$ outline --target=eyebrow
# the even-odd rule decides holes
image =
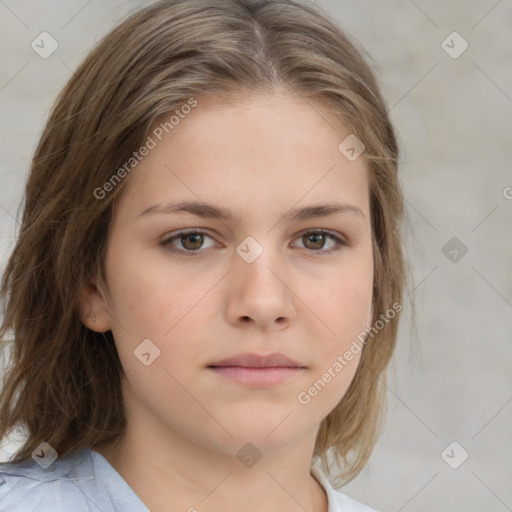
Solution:
[[[141,212],[138,219],[159,214],[166,214],[189,213],[198,217],[228,221],[234,221],[234,216],[230,209],[201,202],[191,201],[183,201],[179,202],[172,202],[164,204],[159,203],[150,206]],[[324,217],[342,214],[351,214],[356,215],[364,219],[365,215],[359,207],[350,204],[334,202],[329,203],[314,205],[293,209],[283,215],[284,220],[293,221]],[[239,223],[241,221],[237,220],[235,222]]]

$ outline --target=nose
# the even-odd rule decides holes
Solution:
[[[234,267],[229,274],[230,284],[229,294],[226,312],[227,318],[230,323],[239,327],[252,328],[256,327],[263,331],[284,330],[296,319],[296,305],[297,295],[290,277],[291,273],[287,271],[285,265],[280,261],[283,257],[267,249],[252,263],[248,263],[236,254]]]

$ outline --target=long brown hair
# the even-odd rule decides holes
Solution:
[[[284,90],[326,107],[341,119],[365,145],[364,158],[368,161],[374,263],[373,322],[395,304],[401,304],[403,286],[407,276],[400,238],[403,200],[397,173],[398,150],[395,135],[376,79],[363,51],[322,10],[312,4],[286,0],[257,1],[241,0],[170,0],[157,2],[132,14],[96,45],[59,95],[33,157],[25,193],[24,211],[17,240],[3,275],[0,296],[5,308],[0,334],[2,350],[10,353],[0,398],[0,439],[19,428],[27,438],[10,462],[25,461],[42,441],[47,442],[60,454],[118,439],[126,427],[120,383],[122,369],[111,332],[98,333],[86,328],[79,318],[78,299],[81,290],[97,275],[105,282],[103,265],[112,206],[130,176],[112,182],[114,176],[146,139],[153,123],[191,101],[209,97],[228,101],[245,93]],[[358,370],[345,396],[320,425],[314,453],[330,473],[329,452],[334,458],[338,467],[337,483],[350,481],[368,460],[378,435],[384,402],[384,371],[394,350],[399,318],[398,313],[364,345]]]

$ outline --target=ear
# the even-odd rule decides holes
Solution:
[[[109,312],[109,308],[106,297],[100,286],[98,286],[95,279],[83,287],[79,294],[78,305],[79,303],[79,315],[83,324],[90,329],[97,332],[105,332],[111,329],[111,318]]]

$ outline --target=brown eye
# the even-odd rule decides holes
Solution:
[[[321,254],[328,254],[340,250],[345,246],[349,246],[350,244],[332,232],[323,230],[310,230],[310,231],[303,233],[299,239],[307,250]],[[332,241],[331,247],[325,248],[326,244],[328,244]]]
[[[188,250],[195,250],[200,249],[204,241],[203,235],[199,233],[191,233],[189,234],[185,234],[180,236],[180,241],[183,247]]]
[[[174,235],[160,242],[160,245],[174,252],[189,256],[193,256],[198,255],[206,249],[213,246],[213,242],[208,246],[204,246],[206,238],[213,240],[212,237],[205,232],[197,229],[190,229],[192,230],[178,232]]]
[[[322,249],[325,244],[326,240],[325,239],[326,235],[324,234],[310,233],[312,234],[306,234],[302,237],[304,245],[309,249],[315,250]]]

